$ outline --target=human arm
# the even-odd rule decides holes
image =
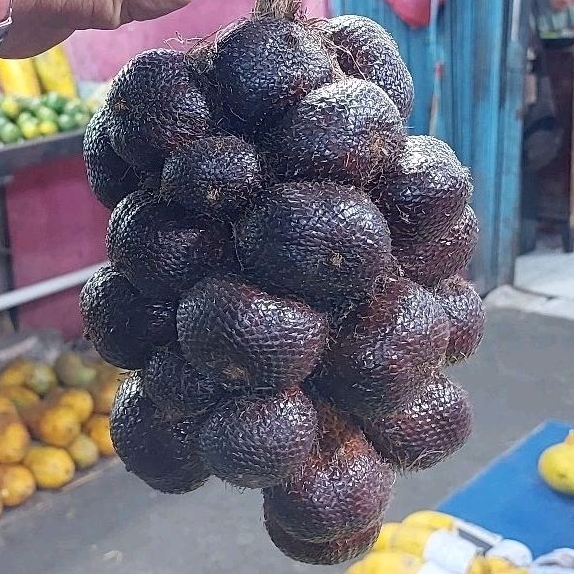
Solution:
[[[32,56],[42,52],[59,43],[71,35],[75,30],[88,29],[115,29],[128,22],[154,19],[186,6],[190,0],[13,0],[13,24],[8,35],[0,47],[0,57],[9,58],[19,58]],[[0,20],[8,12],[9,0],[0,0]]]

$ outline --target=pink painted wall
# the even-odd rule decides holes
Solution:
[[[6,198],[15,287],[21,287],[96,263],[105,259],[104,236],[108,214],[93,198],[87,184],[83,163],[79,157],[52,163],[17,175],[7,189]],[[177,33],[186,38],[203,38],[251,10],[254,0],[194,0],[191,6],[164,18],[151,22],[129,24],[116,31],[78,31],[66,44],[77,77],[84,80],[105,80],[113,76],[128,59],[143,50],[163,46],[166,39],[175,38]],[[21,307],[19,313],[20,328],[60,328],[67,338],[81,334],[81,322],[78,309],[78,289],[71,290]],[[308,15],[323,16],[327,14],[328,0],[305,0]]]

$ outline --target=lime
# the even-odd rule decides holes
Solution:
[[[20,129],[24,138],[28,140],[36,138],[40,136],[39,124],[38,120],[34,119],[29,119],[29,120],[21,122],[19,124]]]
[[[18,116],[16,119],[16,123],[20,126],[23,122],[24,123],[31,121],[37,121],[35,117],[31,112],[27,111],[22,111]]]
[[[84,113],[79,112],[73,115],[73,117],[77,126],[80,128],[85,128],[88,124],[90,120],[90,115]]]
[[[62,113],[67,102],[67,99],[63,96],[55,92],[49,92],[44,95],[42,99],[44,105],[48,107],[57,113],[57,114]]]
[[[12,119],[16,119],[21,111],[21,106],[18,100],[11,96],[5,96],[1,104],[1,109],[4,114],[8,117]]]
[[[19,129],[15,124],[9,122],[0,126],[0,140],[4,143],[8,144],[17,142],[21,137],[21,133]]]
[[[63,113],[71,115],[78,113],[84,113],[84,114],[88,113],[87,107],[82,100],[76,99],[67,101],[63,109]]]
[[[40,106],[35,112],[35,117],[41,121],[57,122],[58,114],[52,109],[46,106]]]
[[[21,100],[21,105],[22,109],[31,112],[33,115],[42,105],[42,101],[40,97],[33,97],[29,98],[25,98]]]
[[[39,122],[38,128],[41,135],[44,136],[52,135],[58,132],[59,128],[57,122],[48,120],[44,120]]]
[[[58,118],[57,122],[60,130],[63,132],[74,130],[77,126],[76,122],[74,118],[68,114],[61,114]]]

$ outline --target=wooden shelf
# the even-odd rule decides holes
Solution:
[[[0,148],[0,178],[5,177],[32,166],[43,164],[62,157],[82,155],[84,130],[76,130],[70,132],[53,135],[15,144],[7,145]]]

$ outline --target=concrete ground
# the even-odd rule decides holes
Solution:
[[[29,506],[6,514],[0,520],[0,573],[5,574],[225,574],[342,572],[344,567],[323,568],[297,564],[279,555],[265,535],[261,518],[261,497],[255,492],[239,493],[214,480],[197,493],[173,497],[156,494],[126,472],[119,463],[113,462],[100,469],[97,477],[64,493],[38,495]],[[507,309],[495,308],[489,311],[487,334],[479,354],[466,365],[451,370],[452,377],[462,383],[472,395],[477,416],[474,436],[465,448],[448,461],[429,471],[398,481],[395,498],[388,515],[389,519],[399,519],[412,510],[433,506],[545,419],[554,418],[574,422],[574,322]]]

